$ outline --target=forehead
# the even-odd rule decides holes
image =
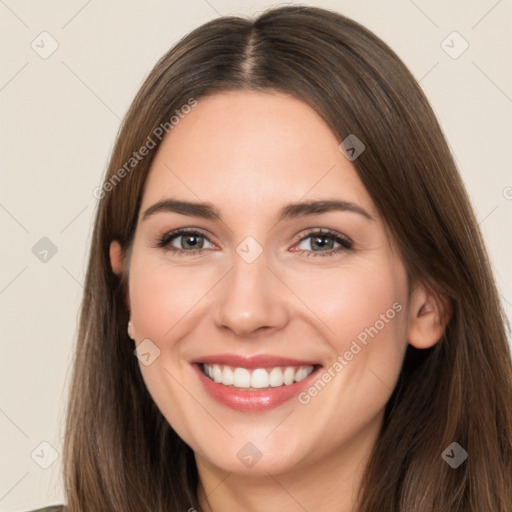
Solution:
[[[198,104],[176,124],[163,140],[153,161],[146,184],[141,210],[153,203],[167,197],[210,202],[218,205],[220,209],[231,208],[233,213],[249,215],[278,208],[291,201],[322,199],[341,199],[357,203],[376,217],[374,206],[352,164],[338,148],[340,142],[315,110],[300,100],[284,93],[267,93],[251,91],[228,91],[198,99]]]

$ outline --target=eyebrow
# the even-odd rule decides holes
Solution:
[[[373,222],[374,218],[360,206],[352,202],[340,200],[330,200],[326,199],[306,202],[301,201],[285,205],[280,211],[278,215],[278,222],[287,219],[302,217],[336,211],[345,211],[358,214]],[[215,206],[210,203],[202,203],[167,198],[156,203],[146,209],[142,218],[142,222],[157,213],[164,212],[170,212],[207,219],[216,220],[222,220],[221,213]]]

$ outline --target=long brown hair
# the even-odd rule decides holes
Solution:
[[[108,252],[111,241],[118,240],[129,255],[145,180],[161,138],[155,135],[173,130],[171,119],[206,94],[235,89],[283,91],[303,100],[319,113],[341,142],[353,133],[367,146],[364,152],[352,163],[398,246],[412,284],[421,280],[452,306],[452,316],[440,341],[428,350],[407,349],[399,380],[386,408],[384,421],[360,488],[358,512],[508,512],[512,511],[512,367],[503,314],[480,232],[458,172],[432,109],[412,75],[392,50],[367,29],[335,12],[313,7],[290,6],[267,10],[254,20],[226,16],[207,23],[187,35],[157,62],[136,96],[122,124],[100,192],[84,292],[69,401],[64,452],[64,478],[69,512],[159,512],[201,510],[197,498],[198,477],[192,450],[174,432],[153,402],[143,381],[132,342],[127,335],[126,276],[118,278],[111,269]],[[454,470],[441,455],[455,441],[468,452],[468,459]],[[146,146],[148,155],[132,160]]]

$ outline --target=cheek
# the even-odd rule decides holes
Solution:
[[[206,276],[202,279],[200,269],[186,270],[174,266],[142,251],[138,255],[135,249],[131,259],[129,289],[130,295],[131,319],[134,325],[137,345],[147,338],[156,344],[160,351],[159,356],[149,365],[140,364],[140,369],[147,388],[153,399],[164,416],[186,442],[191,442],[190,433],[190,424],[194,422],[194,415],[201,415],[201,410],[194,409],[180,384],[190,378],[190,374],[183,374],[180,359],[179,341],[194,321],[194,307],[207,292],[209,288]],[[190,278],[192,272],[194,279]]]
[[[330,346],[332,357],[329,367],[329,393],[324,393],[314,406],[320,416],[332,408],[342,407],[345,411],[352,411],[362,417],[381,409],[389,397],[399,375],[406,347],[408,286],[406,272],[400,263],[382,258],[379,262],[374,262],[342,268],[328,273],[319,272],[296,281],[296,291],[318,319],[315,323]],[[312,388],[305,399],[316,396],[319,392]]]
[[[316,324],[321,331],[326,342],[330,345],[332,358],[323,375],[299,397],[310,414],[318,418],[325,424],[343,421],[345,425],[344,430],[332,435],[339,436],[355,435],[365,424],[382,411],[391,394],[399,375],[407,343],[406,337],[408,288],[405,270],[399,265],[391,264],[385,265],[381,263],[341,269],[327,276],[317,272],[313,288],[311,280],[304,278],[297,291],[319,319]]]
[[[158,340],[169,339],[169,333],[185,316],[189,315],[194,306],[200,302],[210,287],[211,276],[203,275],[200,267],[183,269],[164,262],[155,262],[149,257],[133,258],[133,264],[130,270],[130,300],[132,319],[138,336]]]
[[[364,344],[365,338],[371,339],[377,337],[376,330],[381,339],[386,338],[391,342],[396,341],[401,345],[405,331],[405,315],[407,296],[407,280],[405,270],[395,265],[389,267],[381,264],[338,269],[331,272],[315,272],[296,279],[294,290],[305,302],[313,315],[321,321],[322,329],[325,333],[325,337],[338,354],[348,350],[352,340],[358,339]]]

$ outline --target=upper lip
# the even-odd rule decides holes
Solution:
[[[228,354],[216,354],[212,355],[207,355],[190,360],[191,364],[198,364],[202,363],[209,364],[222,364],[234,367],[238,367],[250,369],[286,366],[298,366],[321,365],[316,361],[309,361],[267,354],[250,355]]]

